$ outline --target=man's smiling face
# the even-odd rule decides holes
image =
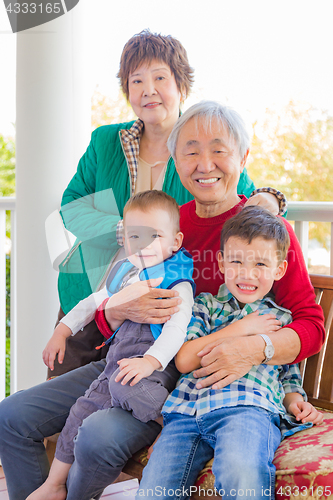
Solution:
[[[237,188],[240,174],[243,170],[247,155],[242,159],[239,153],[239,149],[233,137],[231,137],[225,127],[216,119],[212,120],[211,126],[205,126],[204,117],[191,118],[181,129],[177,143],[176,152],[176,167],[182,183],[195,198],[197,206],[210,206],[214,205],[221,206],[220,214],[238,203]]]

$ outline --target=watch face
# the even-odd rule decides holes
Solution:
[[[266,358],[271,359],[273,357],[274,353],[274,347],[270,345],[269,345],[267,346],[266,347],[265,352]]]

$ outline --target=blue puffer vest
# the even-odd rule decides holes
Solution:
[[[189,282],[193,290],[193,297],[195,294],[195,284],[192,278],[193,270],[193,262],[192,257],[183,247],[169,258],[157,265],[147,268],[142,269],[139,274],[139,279],[143,281],[163,277],[162,282],[155,288],[170,289],[182,282]],[[124,278],[134,267],[126,258],[116,264],[111,271],[106,282],[106,286],[109,296],[111,296],[119,291]],[[161,333],[163,325],[159,324],[151,324],[150,327],[155,341]]]

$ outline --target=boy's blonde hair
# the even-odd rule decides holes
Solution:
[[[179,207],[175,199],[170,196],[162,191],[158,190],[148,190],[137,194],[130,198],[125,205],[123,213],[124,225],[126,225],[126,215],[129,211],[137,209],[142,211],[147,212],[155,208],[159,208],[168,212],[171,220],[174,225],[175,232],[179,232]]]

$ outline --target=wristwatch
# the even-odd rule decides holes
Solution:
[[[265,358],[262,362],[262,364],[264,364],[271,360],[273,358],[275,350],[273,344],[271,340],[267,335],[263,334],[259,334],[259,336],[261,336],[265,342],[266,345],[264,351]]]

